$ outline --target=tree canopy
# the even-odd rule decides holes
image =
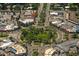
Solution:
[[[50,39],[53,38],[55,39],[55,34],[57,33],[53,33],[50,31],[46,31],[42,28],[36,28],[32,27],[28,29],[24,28],[26,29],[22,29],[21,40],[27,41],[28,43],[28,41],[33,42],[31,41],[38,42],[47,43],[51,41]]]

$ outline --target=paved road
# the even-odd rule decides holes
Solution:
[[[62,31],[58,30],[57,29],[58,38],[59,40],[63,40],[63,35],[64,35]]]
[[[41,12],[42,12],[43,7],[43,3],[40,3],[40,6],[38,8],[38,15],[36,19],[36,25],[35,23],[36,27],[38,24],[39,19],[40,21],[40,17],[39,17]]]
[[[14,38],[18,41],[19,41],[21,33],[21,31],[19,29],[14,31],[8,32],[9,36],[15,37]]]
[[[50,7],[50,3],[47,4],[46,13],[45,24],[45,26],[49,26],[49,15]]]
[[[63,39],[63,37],[64,33],[62,31],[58,30],[57,31],[58,36],[56,40],[62,41]]]
[[[53,26],[54,30],[55,28],[57,32],[57,36],[56,40],[60,40],[59,41],[63,40],[64,34],[65,33],[61,31],[57,28]]]
[[[46,48],[47,49],[52,47],[49,45],[42,46],[36,45],[33,46],[29,45],[28,44],[27,48],[29,51],[28,52],[28,56],[32,56],[32,54],[33,50],[37,50],[39,52],[39,56],[43,56],[45,52]]]

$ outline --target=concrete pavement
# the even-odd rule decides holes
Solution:
[[[50,7],[50,3],[47,4],[46,13],[45,24],[45,26],[49,26],[49,15]]]

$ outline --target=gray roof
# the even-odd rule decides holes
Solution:
[[[75,46],[76,46],[76,45],[78,41],[79,40],[70,40],[65,42],[64,42],[60,44],[57,44],[56,47],[66,52],[68,51],[70,47]]]

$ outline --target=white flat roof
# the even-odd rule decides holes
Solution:
[[[58,23],[58,21],[54,21],[54,22],[51,23],[54,24]]]
[[[10,30],[12,29],[13,24],[9,25],[8,24],[5,28],[7,31],[7,29]]]
[[[9,46],[13,44],[14,43],[6,40],[5,39],[5,43],[4,41],[0,47],[1,48],[3,48]]]
[[[60,26],[66,23],[63,23],[65,22],[58,24],[58,26]]]
[[[32,9],[34,7],[27,7],[27,9]]]
[[[45,56],[51,56],[56,50],[52,48],[50,48],[45,51]]]
[[[62,23],[60,22],[62,21],[56,21],[52,22],[52,24]]]
[[[50,12],[50,15],[58,15],[58,13],[56,12]]]
[[[5,30],[12,30],[16,28],[18,28],[18,26],[13,24],[9,24],[11,25],[6,25]]]
[[[25,24],[27,23],[34,22],[34,19],[25,19],[23,20],[18,20],[21,22]]]
[[[65,8],[71,8],[69,6],[65,6]]]

